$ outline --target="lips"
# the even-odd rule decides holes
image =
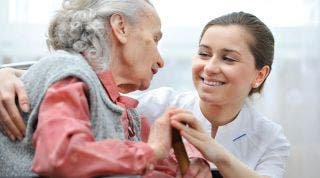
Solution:
[[[201,78],[201,79],[205,85],[217,87],[217,86],[221,86],[225,84],[226,83],[219,80],[213,79],[206,79],[202,77]]]
[[[208,81],[204,80],[204,84],[212,86],[220,86],[224,84],[223,82],[213,81]]]

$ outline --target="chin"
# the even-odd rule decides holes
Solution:
[[[139,88],[139,90],[144,91],[142,90],[147,90],[149,88],[150,84],[150,82],[146,83],[142,83]]]
[[[214,94],[209,93],[202,91],[198,89],[197,91],[200,99],[201,101],[209,103],[215,103],[217,102],[217,98],[214,96]]]

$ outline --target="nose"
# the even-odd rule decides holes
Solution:
[[[220,65],[221,65],[218,59],[214,56],[213,57],[206,61],[204,68],[204,72],[207,74],[213,74],[220,73],[221,71]]]
[[[164,66],[164,61],[160,54],[159,55],[157,63],[158,67],[161,68]]]

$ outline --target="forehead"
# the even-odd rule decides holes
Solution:
[[[160,33],[161,27],[161,21],[155,9],[150,5],[146,3],[141,11],[138,12],[138,14],[141,19],[139,25],[144,27],[143,28],[153,29],[151,30],[155,31],[159,31]]]
[[[245,50],[249,50],[249,47],[252,42],[253,39],[250,33],[244,28],[238,25],[230,25],[224,26],[218,25],[214,25],[210,27],[209,27],[204,34],[200,42],[200,44],[204,44],[208,46],[217,47],[227,47],[229,48],[236,49],[239,51]]]

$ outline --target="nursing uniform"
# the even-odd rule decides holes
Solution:
[[[216,141],[222,145],[237,158],[259,174],[275,178],[282,178],[285,171],[285,164],[289,154],[289,143],[284,134],[281,126],[270,120],[253,109],[247,101],[234,121],[219,127],[215,137]],[[172,89],[167,87],[164,87],[157,89],[133,96],[140,101],[139,102],[138,111],[153,121],[160,116],[168,106],[174,106],[190,110],[196,117],[209,134],[211,131],[211,124],[203,115],[200,110],[199,101],[199,97],[196,91],[178,93]],[[215,167],[212,163],[211,167],[214,169]]]

